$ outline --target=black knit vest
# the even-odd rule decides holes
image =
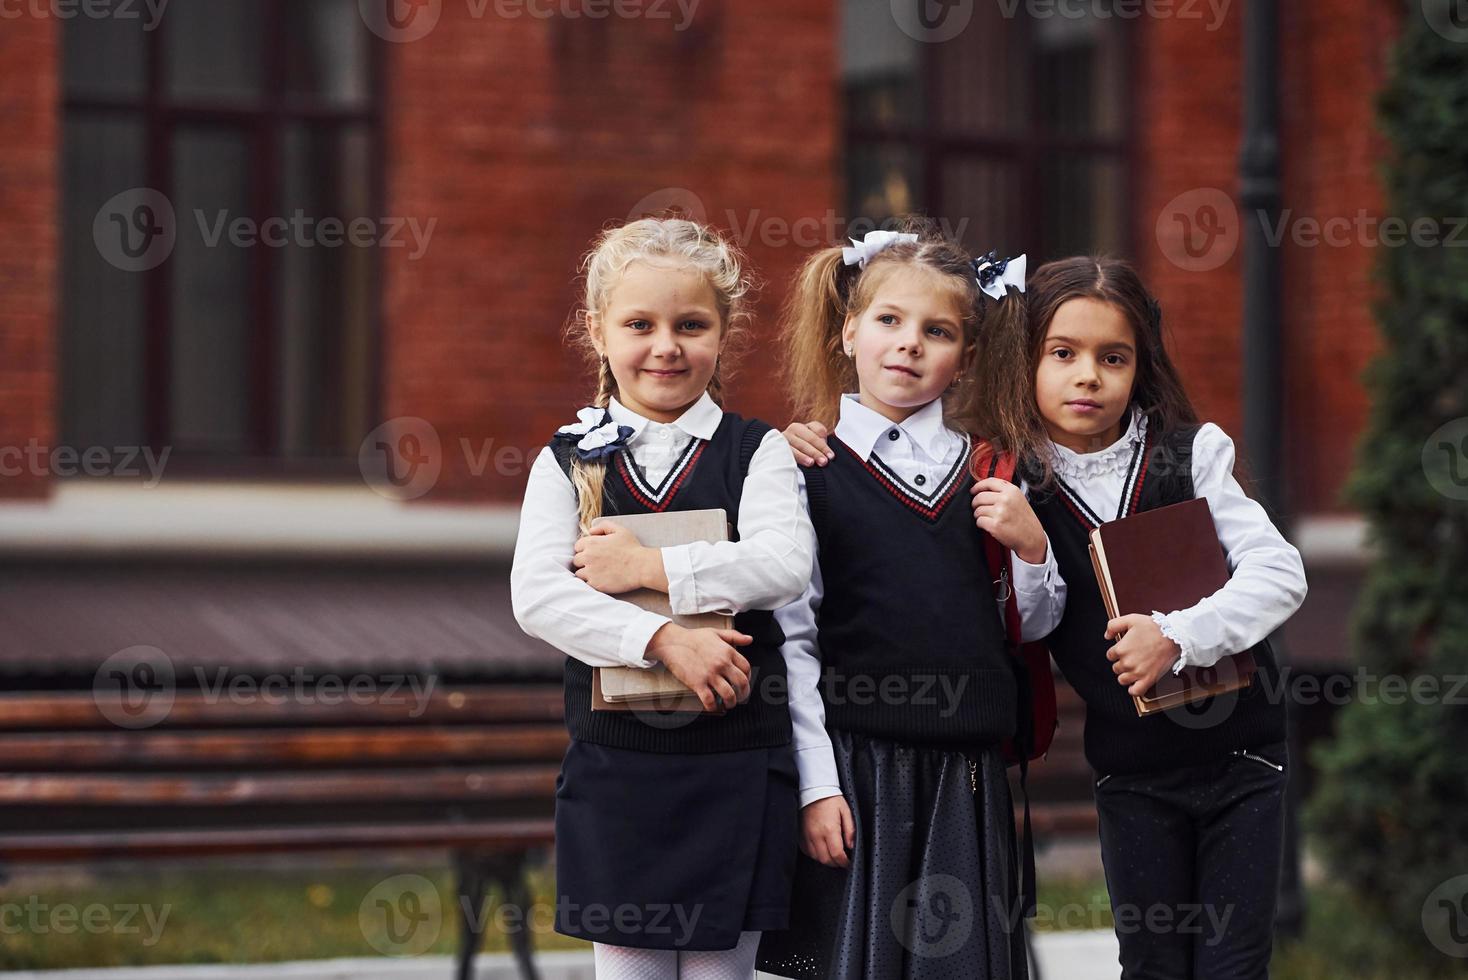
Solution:
[[[1268,694],[1279,689],[1278,665],[1266,641],[1252,649],[1259,670],[1250,688],[1146,717],[1139,717],[1127,689],[1118,682],[1106,655],[1112,643],[1103,637],[1108,620],[1088,552],[1090,525],[1059,489],[1044,494],[1032,493],[1032,504],[1046,531],[1067,587],[1066,608],[1059,626],[1044,640],[1065,677],[1086,703],[1084,742],[1087,761],[1098,773],[1111,774],[1157,771],[1218,761],[1234,750],[1255,748],[1285,738],[1285,705]],[[1198,426],[1189,426],[1158,437],[1148,434],[1132,496],[1134,513],[1189,500],[1195,496],[1192,477],[1192,449]],[[1071,487],[1084,500],[1085,486]],[[1115,515],[1097,515],[1108,521]]]
[[[932,489],[904,486],[875,453],[866,463],[837,438],[830,439],[835,458],[822,468],[806,468],[807,495],[818,538],[823,594],[817,619],[826,719],[830,728],[897,740],[966,749],[991,744],[1012,735],[1016,727],[1016,679],[973,514],[967,451],[962,453],[952,469]]]
[[[738,650],[751,663],[751,694],[747,701],[718,716],[648,711],[591,711],[591,666],[568,655],[564,667],[564,714],[570,734],[578,740],[634,750],[669,753],[701,753],[781,745],[791,741],[785,666],[780,650],[785,638],[770,610],[749,610],[734,616],[733,628],[751,636],[755,642]],[[749,464],[769,425],[726,412],[711,440],[692,439],[660,487],[649,486],[626,453],[617,452],[608,459],[603,496],[603,516],[723,508],[732,528],[737,529],[739,505]],[[568,477],[575,445],[554,438],[550,446]]]

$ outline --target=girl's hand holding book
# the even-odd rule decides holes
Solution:
[[[1127,688],[1131,696],[1143,696],[1173,666],[1182,653],[1177,644],[1163,634],[1160,628],[1150,616],[1131,614],[1109,620],[1105,635],[1107,639],[1120,638],[1107,653],[1118,682]]]
[[[812,802],[803,808],[801,816],[802,828],[800,845],[803,852],[813,860],[830,867],[846,868],[850,863],[847,850],[854,847],[854,819],[843,795],[835,795]]]
[[[671,673],[698,697],[706,709],[715,710],[718,706],[717,697],[726,709],[745,701],[749,697],[751,665],[735,647],[753,643],[752,637],[735,630],[704,628],[690,630],[669,622],[663,625],[651,638],[644,654],[646,659],[662,662]]]
[[[592,528],[589,534],[578,539],[575,545],[573,561],[576,576],[604,594],[616,595],[647,587],[666,593],[669,587],[660,549],[643,547],[633,532],[615,524],[603,524]]]

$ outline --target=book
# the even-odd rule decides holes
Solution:
[[[1090,532],[1090,555],[1109,619],[1121,615],[1166,612],[1188,608],[1222,588],[1231,576],[1206,499],[1199,498],[1146,511],[1098,526]],[[1249,686],[1257,667],[1252,653],[1245,651],[1223,658],[1212,668],[1185,667],[1177,676],[1166,672],[1146,694],[1133,697],[1138,716],[1147,716]]]
[[[592,681],[592,710],[638,710],[707,712],[700,700],[660,662],[650,668],[622,667],[594,667]],[[714,543],[731,539],[726,511],[719,509],[604,516],[592,521],[592,528],[611,523],[621,526],[632,532],[643,546],[661,548],[701,541]],[[640,589],[616,597],[668,618],[678,625],[687,628],[732,628],[732,616],[715,613],[673,615],[669,595],[652,589]],[[725,709],[717,709],[710,713],[722,714]]]

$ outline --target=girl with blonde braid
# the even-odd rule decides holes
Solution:
[[[604,232],[584,262],[585,296],[571,333],[598,368],[597,394],[537,457],[527,484],[511,577],[513,608],[522,628],[565,652],[565,717],[571,736],[556,789],[557,931],[594,942],[597,977],[750,979],[761,932],[786,926],[797,845],[797,786],[780,630],[772,611],[798,597],[810,579],[815,537],[799,498],[796,462],[779,431],[721,408],[724,368],[745,320],[749,282],[736,249],[707,227],[679,219],[644,219]],[[593,666],[648,669],[659,663],[691,689],[709,711],[673,718],[652,713],[591,710]],[[589,524],[601,514],[637,514],[722,507],[735,532],[727,542],[647,549],[624,527]],[[674,615],[720,612],[734,615],[733,629],[686,629],[617,597],[644,587],[666,592]]]

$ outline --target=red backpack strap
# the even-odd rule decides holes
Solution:
[[[1054,717],[1053,707],[1054,693],[1048,670],[1049,655],[1038,644],[1025,644],[1022,640],[1022,621],[1012,580],[1011,552],[986,532],[982,537],[986,564],[993,579],[996,597],[1004,602],[1004,627],[1007,639],[1018,662],[1016,678],[1020,683],[1019,728],[1015,739],[1006,740],[1004,747],[1006,762],[1019,766],[1019,789],[1023,799],[1023,827],[1020,839],[1021,860],[1019,894],[1023,918],[1032,918],[1036,911],[1037,879],[1031,809],[1027,788],[1028,762],[1042,752],[1035,743],[1039,741],[1036,729],[1037,697],[1051,701],[1050,718]],[[1017,460],[1013,454],[996,452],[988,443],[980,443],[971,457],[970,471],[976,480],[997,477],[1013,483]],[[1037,692],[1036,685],[1047,685]]]
[[[992,574],[997,598],[1002,596],[1004,601],[1004,629],[1017,659],[1023,667],[1029,683],[1027,703],[1030,718],[1020,724],[1026,731],[1028,745],[1008,745],[1011,764],[1020,758],[1037,759],[1049,751],[1057,726],[1058,708],[1048,649],[1043,642],[1022,642],[1022,621],[1012,580],[1012,554],[990,535],[984,534],[983,541],[986,563]],[[1014,454],[996,453],[988,443],[980,443],[971,460],[971,473],[977,479],[996,477],[1016,483],[1017,462]]]
[[[1008,549],[986,532],[983,536],[986,563],[992,576],[997,598],[1004,600],[1004,623],[1006,634],[1017,648],[1020,643],[1022,622],[1011,578],[1011,561]],[[996,452],[990,444],[983,442],[975,449],[971,464],[971,473],[978,479],[995,477],[1012,483],[1017,460],[1013,454]]]

